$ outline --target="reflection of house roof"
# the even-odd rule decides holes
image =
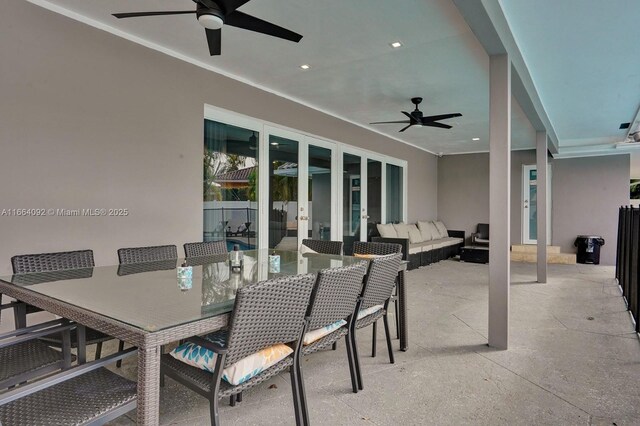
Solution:
[[[256,168],[254,167],[249,167],[244,169],[236,170],[232,171],[218,175],[214,179],[214,181],[219,182],[248,182],[250,173]]]

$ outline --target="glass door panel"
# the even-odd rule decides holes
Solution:
[[[403,168],[392,164],[386,164],[386,223],[398,223],[403,221],[404,214],[403,209]]]
[[[307,233],[309,238],[321,240],[330,240],[331,238],[333,203],[332,202],[332,150],[330,149],[310,144],[308,147],[308,192],[307,190],[308,198],[307,208],[308,218],[307,222],[308,228]]]
[[[362,173],[361,169],[362,161],[360,156],[344,153],[343,158],[342,183],[343,187],[343,199],[342,205],[344,254],[353,254],[353,243],[360,240],[362,216],[364,206],[362,204],[362,184],[361,179]]]
[[[298,185],[299,145],[297,141],[270,134],[268,139],[269,147],[269,200],[268,204],[269,212],[269,248],[276,248],[284,250],[298,250],[298,240],[299,219],[298,210]]]
[[[203,189],[203,241],[226,241],[229,250],[236,244],[243,250],[257,248],[258,214],[258,150],[259,132],[210,120],[204,121]]]
[[[367,202],[366,206],[367,210],[367,237],[377,223],[381,223],[382,219],[382,163],[376,160],[368,159],[367,162]]]
[[[523,244],[536,244],[539,230],[537,228],[537,216],[538,212],[537,203],[537,186],[538,182],[537,177],[537,166],[523,166],[523,179],[524,183],[522,195],[523,195],[523,206],[522,215],[523,219],[522,226],[522,234]],[[551,223],[550,217],[551,205],[551,169],[549,165],[547,172],[547,222],[548,226],[547,233],[547,241],[551,241],[550,237]]]

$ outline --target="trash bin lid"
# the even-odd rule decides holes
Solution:
[[[602,237],[601,236],[591,235],[578,235],[577,238],[582,239],[602,239]]]

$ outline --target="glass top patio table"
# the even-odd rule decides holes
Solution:
[[[222,255],[187,259],[187,264],[193,267],[192,289],[181,290],[178,284],[176,267],[183,263],[183,259],[116,266],[107,266],[41,273],[16,274],[8,277],[0,277],[1,281],[17,285],[29,290],[127,324],[145,331],[152,332],[231,312],[237,290],[246,285],[277,277],[318,272],[323,269],[350,265],[364,260],[355,257],[319,254],[301,254],[296,251],[266,250],[268,249],[244,251],[243,268],[238,272],[230,271],[228,255]],[[280,273],[269,272],[269,255],[274,253],[280,255]]]

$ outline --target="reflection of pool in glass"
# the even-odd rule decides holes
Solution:
[[[239,250],[251,250],[255,249],[255,245],[251,245],[246,243],[246,242],[235,240],[227,239],[226,242],[228,251],[232,251],[234,247],[236,244],[239,246]]]

